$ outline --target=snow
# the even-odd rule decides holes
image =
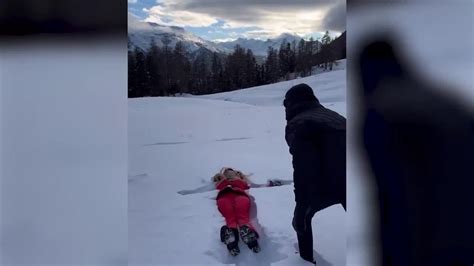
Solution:
[[[226,52],[226,49],[210,41],[205,40],[187,31],[180,27],[159,25],[159,24],[141,21],[132,14],[128,12],[128,36],[132,46],[128,48],[131,49],[137,47],[145,51],[150,48],[151,40],[154,39],[156,43],[160,47],[164,45],[162,40],[165,36],[170,39],[169,47],[173,48],[178,41],[182,41],[186,48],[191,52],[198,50],[200,47],[204,47],[213,52]]]
[[[297,35],[295,35],[288,33],[282,33],[281,35],[274,38],[265,40],[255,39],[239,38],[233,41],[223,42],[218,43],[219,46],[233,51],[234,48],[237,44],[246,49],[251,49],[255,55],[265,56],[267,55],[268,47],[272,47],[275,49],[279,49],[283,41],[291,43],[295,41],[297,45],[302,38]]]
[[[282,103],[285,92],[293,85],[302,82],[312,86],[321,103],[343,115],[346,115],[346,73],[345,68],[300,79],[231,92],[191,97],[165,97],[129,99],[129,261],[131,265],[146,264],[251,265],[311,265],[301,259],[297,253],[296,235],[291,226],[294,204],[293,185],[250,189],[250,194],[254,197],[253,220],[260,233],[262,251],[256,255],[240,242],[241,254],[234,258],[230,256],[219,238],[219,230],[225,221],[217,209],[215,201],[216,190],[183,196],[176,192],[185,189],[193,189],[210,183],[211,176],[224,166],[234,167],[248,174],[252,173],[251,180],[256,183],[264,183],[269,179],[292,179],[291,157],[284,139],[285,118]],[[313,226],[315,257],[319,265],[346,265],[346,244],[345,211],[338,204],[316,214],[313,220]]]
[[[149,22],[141,21],[131,13],[128,13],[128,33],[129,39],[132,44],[131,49],[137,47],[145,51],[149,49],[152,38],[153,38],[158,46],[162,46],[163,44],[161,40],[166,36],[171,40],[169,46],[173,48],[178,41],[182,41],[190,52],[194,52],[201,47],[205,47],[212,52],[216,52],[229,53],[233,52],[236,45],[239,45],[245,49],[251,49],[256,56],[266,56],[269,45],[275,49],[279,49],[281,44],[284,40],[291,43],[294,41],[299,42],[302,38],[297,35],[286,33],[284,33],[272,39],[265,40],[241,38],[231,41],[219,42],[206,40],[180,27],[172,26],[167,26]]]
[[[328,69],[324,69],[323,65],[322,64],[320,68],[319,66],[314,66],[312,69],[312,73],[313,75],[318,74],[329,71],[337,70],[346,69],[346,59],[342,59],[344,60],[339,60],[334,63],[336,64],[333,64],[333,69],[331,70],[329,70],[329,66],[328,65]]]

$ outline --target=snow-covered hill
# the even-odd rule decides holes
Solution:
[[[293,186],[249,189],[254,198],[253,220],[260,231],[262,252],[254,254],[241,244],[241,254],[234,258],[229,255],[225,246],[219,240],[219,229],[225,222],[217,209],[215,199],[216,191],[181,196],[177,191],[196,188],[210,183],[210,177],[223,166],[230,166],[252,174],[251,179],[257,183],[265,183],[268,178],[292,179],[291,157],[284,139],[285,118],[282,103],[285,92],[293,85],[303,81],[312,87],[322,104],[346,116],[346,70],[342,69],[296,80],[231,92],[195,97],[165,97],[129,99],[129,264],[168,265],[172,264],[191,265],[221,265],[225,264],[246,265],[309,265],[297,255],[297,240],[291,225],[294,202]],[[319,266],[339,266],[346,264],[346,249],[345,212],[341,206],[332,206],[318,213],[313,220],[315,257]]]

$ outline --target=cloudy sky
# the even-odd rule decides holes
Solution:
[[[277,36],[285,32],[297,34],[303,37],[313,36],[318,39],[327,29],[335,37],[345,30],[346,12],[346,0],[128,0],[128,9],[130,13],[145,21],[153,22],[164,25],[180,26],[193,33],[205,39],[216,41],[231,40],[241,37],[248,38],[265,39]]]

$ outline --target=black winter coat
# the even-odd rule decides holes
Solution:
[[[293,157],[294,179],[294,189],[296,204],[303,206],[307,206],[311,205],[313,211],[318,211],[335,204],[341,203],[345,209],[346,203],[346,119],[337,113],[324,107],[316,100],[309,100],[311,101],[300,102],[292,106],[288,106],[286,110],[287,125],[285,131],[285,138]]]

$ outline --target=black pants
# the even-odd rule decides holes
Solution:
[[[301,257],[305,259],[310,260],[314,259],[313,256],[313,237],[311,221],[315,214],[320,210],[322,209],[318,208],[315,208],[313,207],[305,216],[305,223],[306,225],[305,230],[300,233],[297,233],[297,237],[300,255]],[[341,202],[341,204],[346,211],[346,204],[344,201],[343,205]]]
[[[307,220],[309,220],[307,224],[306,230],[300,234],[301,233],[297,233],[298,244],[300,255],[303,259],[310,260],[314,259],[313,254],[313,237],[312,232],[311,219],[314,215],[314,214]]]

